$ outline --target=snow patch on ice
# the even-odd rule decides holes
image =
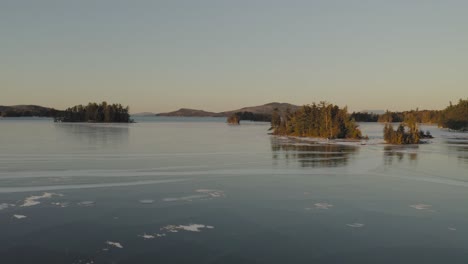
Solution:
[[[143,199],[138,201],[141,203],[144,204],[150,204],[154,203],[154,200],[150,199]]]
[[[192,195],[190,196],[179,197],[169,198],[165,198],[162,200],[166,202],[183,201],[191,201],[195,199],[198,199],[210,197],[207,195]]]
[[[48,199],[53,197],[54,196],[64,196],[61,194],[45,192],[44,191],[43,195],[26,197],[22,205],[19,206],[24,207],[28,207],[40,204],[40,201],[38,200],[44,199]]]
[[[69,203],[67,202],[52,202],[51,204],[59,207],[64,208],[69,206]]]
[[[28,216],[23,215],[19,215],[15,214],[14,216],[13,214],[13,217],[19,219],[23,219],[27,217]]]
[[[0,210],[7,209],[7,208],[15,206],[14,204],[2,203],[0,205]]]
[[[355,228],[360,228],[364,226],[364,224],[360,223],[354,223],[350,224],[347,224],[347,226]]]
[[[142,235],[138,235],[141,237],[145,239],[153,239],[156,237],[154,235],[150,235],[145,233]]]
[[[170,198],[165,198],[162,200],[166,202],[183,201],[193,201],[193,200],[206,198],[209,199],[225,197],[225,195],[224,191],[211,189],[198,189],[194,191],[201,194],[187,196]]]
[[[122,249],[123,248],[122,244],[118,242],[106,241],[106,244],[111,246],[114,247]]]
[[[321,202],[323,203],[315,203],[314,205],[316,209],[331,209],[329,208],[333,207],[333,205],[325,202]]]
[[[170,232],[175,233],[179,231],[180,230],[182,231],[199,232],[203,229],[212,229],[215,227],[214,226],[199,224],[190,224],[188,225],[169,225],[161,228],[162,231]]]
[[[83,202],[78,202],[77,205],[80,206],[87,207],[96,205],[95,204],[95,202],[93,201],[81,201]]]
[[[411,207],[418,210],[427,210],[431,209],[432,205],[422,204],[415,204],[411,205],[408,205]]]
[[[225,197],[225,195],[224,191],[219,190],[207,189],[197,189],[196,192],[201,193],[202,193],[206,194],[214,198]]]

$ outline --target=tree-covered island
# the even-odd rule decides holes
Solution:
[[[60,111],[54,118],[54,122],[82,122],[105,123],[129,123],[134,121],[130,119],[129,111],[129,107],[124,107],[120,104],[108,104],[107,102],[103,102],[99,104],[95,103],[89,103],[85,106],[81,105],[74,106],[69,108],[64,111]]]
[[[362,136],[358,126],[348,113],[346,107],[342,109],[335,105],[324,102],[320,102],[319,104],[305,105],[294,112],[287,110],[284,114],[276,110],[272,113],[271,126],[271,130],[273,130],[273,135],[279,135],[303,137],[313,137],[333,139],[361,139]]]

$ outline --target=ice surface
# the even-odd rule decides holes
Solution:
[[[77,189],[100,188],[112,187],[131,186],[145,185],[150,184],[172,183],[176,182],[185,181],[185,179],[171,179],[167,180],[148,180],[142,181],[120,182],[107,183],[85,184],[81,184],[59,185],[37,186],[15,187],[0,187],[0,193],[12,193],[20,192],[43,191],[60,190]]]

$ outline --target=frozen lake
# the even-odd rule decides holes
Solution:
[[[359,263],[468,263],[468,134],[451,132],[432,126],[421,126],[424,131],[429,130],[435,138],[418,146],[390,146],[382,143],[382,124],[360,124],[364,135],[369,135],[370,141],[360,143],[314,142],[268,136],[269,123],[244,123],[240,126],[229,126],[220,118],[138,118],[136,124],[57,124],[48,119],[0,119],[0,263]]]

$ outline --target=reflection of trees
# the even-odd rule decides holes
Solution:
[[[468,140],[466,139],[459,139],[453,138],[455,139],[450,139],[445,141],[449,154],[456,153],[457,157],[462,161],[468,163]]]
[[[301,167],[332,167],[345,166],[347,163],[351,155],[353,155],[357,152],[358,147],[353,146],[311,143],[298,140],[293,141],[272,137],[271,140],[272,157],[276,164],[283,157],[286,162],[297,161]]]
[[[64,138],[61,140],[69,141],[73,141],[81,143],[86,143],[92,145],[100,144],[105,145],[118,145],[128,141],[129,128],[130,124],[100,124],[78,123],[56,123],[55,126],[60,129],[57,130],[64,133],[62,135]]]
[[[390,146],[385,146],[384,149],[384,161],[385,165],[392,165],[394,161],[395,160],[399,162],[402,162],[406,156],[410,161],[416,161],[418,157],[416,152],[407,152],[407,150],[414,150],[418,149],[418,145],[404,146],[399,145],[399,146],[392,145]]]

